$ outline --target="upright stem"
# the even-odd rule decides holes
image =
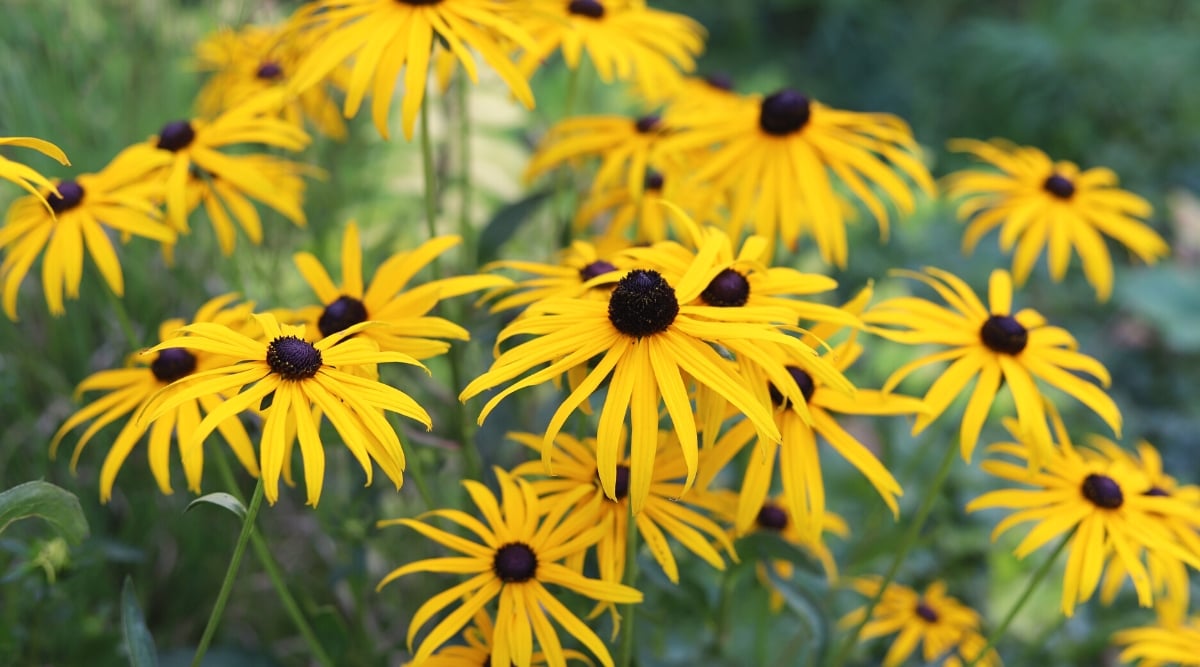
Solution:
[[[254,527],[255,520],[262,503],[264,492],[261,477],[257,484],[250,504],[243,521],[243,525],[234,549],[224,580],[191,664],[192,667],[199,667],[217,629],[242,560],[244,552]]]
[[[114,292],[105,281],[105,290],[116,314],[120,328],[126,337],[131,348],[135,350],[141,348],[142,344],[136,334],[127,310],[124,303],[123,299]]]
[[[551,220],[552,225],[551,238],[556,248],[566,247],[569,241],[573,215],[570,209],[570,186],[572,181],[569,168],[561,166],[556,175],[555,182]],[[562,121],[573,116],[578,93],[580,74],[582,63],[578,67],[568,70],[567,88]]]
[[[634,587],[638,576],[637,553],[638,533],[636,523],[636,517],[632,512],[632,504],[627,502],[630,513],[628,518],[625,569],[622,581],[625,586]],[[635,604],[625,604],[621,621],[623,627],[616,666],[621,667],[630,667],[633,661]]]
[[[282,570],[268,547],[265,537],[259,531],[252,531],[250,539],[256,556],[265,570],[279,598],[291,620],[307,643],[313,659],[324,667],[333,667],[334,663],[324,649],[287,586]],[[215,458],[218,470],[224,484],[230,493],[240,500],[242,499],[236,480],[224,452],[219,451]]]
[[[986,644],[979,652],[965,667],[973,667],[983,659],[1005,633],[1011,623],[1027,601],[1053,567],[1061,553],[1070,541],[1076,531],[1077,526],[1065,534],[1052,553],[1030,579],[1021,595],[1009,610],[1003,620],[989,635]]]
[[[436,221],[437,213],[437,179],[429,120],[429,112],[428,95],[422,95],[419,119],[419,129],[424,181],[424,211],[427,230],[430,239],[437,237]],[[436,278],[440,278],[439,260],[434,259],[432,266]]]
[[[904,535],[893,560],[877,592],[867,604],[864,615],[840,645],[830,664],[836,667],[842,667],[852,652],[865,625],[868,621],[887,588],[894,579],[909,552],[915,544],[948,476],[960,448],[949,442],[939,468],[931,485],[923,490],[924,495],[913,521]]]
[[[470,144],[471,132],[471,122],[469,106],[469,80],[461,74],[455,78],[455,95],[458,125],[458,160],[460,189],[459,232],[463,240],[463,256],[473,263],[477,255],[475,233],[472,220],[473,186],[471,175],[471,148]]]

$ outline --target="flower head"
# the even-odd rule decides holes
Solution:
[[[381,520],[380,526],[403,525],[463,555],[418,561],[393,570],[380,582],[378,589],[401,576],[419,572],[472,575],[468,580],[426,601],[412,616],[407,639],[410,649],[419,630],[448,606],[461,600],[461,605],[435,625],[418,647],[413,660],[419,664],[462,628],[489,601],[499,598],[499,610],[493,635],[491,664],[528,667],[533,661],[533,638],[551,663],[563,664],[564,651],[549,619],[553,619],[592,652],[605,667],[614,667],[605,643],[546,588],[546,583],[560,586],[601,602],[634,603],[643,600],[640,591],[615,583],[589,579],[558,562],[595,544],[610,527],[592,522],[590,513],[568,512],[587,491],[584,487],[545,509],[529,483],[496,469],[501,491],[500,501],[482,484],[468,480],[462,482],[487,524],[459,510],[433,510],[426,515],[446,519],[470,531],[477,540],[465,539],[416,519]]]
[[[1157,624],[1121,630],[1113,636],[1114,643],[1123,646],[1118,658],[1122,663],[1136,662],[1137,667],[1164,667],[1169,664],[1190,667],[1200,666],[1200,617],[1193,617],[1185,623],[1174,623],[1161,621]]]
[[[54,190],[53,183],[33,168],[0,155],[0,178],[14,183],[42,201],[43,206],[49,206],[41,190]],[[52,158],[68,167],[70,163],[65,153],[57,146],[47,141],[29,137],[0,137],[0,147],[7,146],[29,148]]]
[[[957,210],[958,218],[970,222],[963,240],[964,251],[970,253],[981,238],[993,229],[1000,228],[999,243],[1006,252],[1015,250],[1012,270],[1017,285],[1025,282],[1044,246],[1047,250],[1050,275],[1057,283],[1065,276],[1073,247],[1080,256],[1085,276],[1103,302],[1112,294],[1113,264],[1103,236],[1112,237],[1145,262],[1153,263],[1170,252],[1167,243],[1142,220],[1152,214],[1150,203],[1135,194],[1119,189],[1117,175],[1109,169],[1099,167],[1081,171],[1077,165],[1064,161],[1055,162],[1035,147],[1019,147],[997,139],[990,142],[963,139],[950,142],[951,149],[969,153],[1000,171],[969,169],[952,174],[946,181],[947,196],[962,199]]]
[[[490,263],[483,267],[484,272],[505,269],[531,274],[530,278],[519,280],[509,286],[498,287],[485,294],[484,300],[493,300],[490,311],[498,312],[514,308],[522,308],[545,299],[585,297],[607,300],[607,292],[614,287],[609,275],[633,268],[636,264],[624,254],[629,244],[623,239],[606,238],[593,242],[577,239],[559,253],[558,263],[552,264],[519,260],[502,260]]]

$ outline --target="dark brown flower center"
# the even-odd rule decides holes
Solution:
[[[493,563],[493,571],[504,583],[520,583],[532,579],[536,574],[538,562],[536,555],[528,545],[520,542],[514,542],[501,546],[495,553]]]
[[[935,610],[926,604],[924,600],[920,600],[917,604],[915,610],[916,615],[926,622],[933,624],[938,622],[939,616]]]
[[[811,375],[804,370],[794,366],[788,366],[787,370],[797,385],[806,402],[810,401],[815,391],[815,383]],[[770,384],[768,387],[771,400],[776,407],[791,407],[791,401],[782,394],[774,384]]]
[[[650,133],[658,130],[661,125],[661,118],[657,115],[652,114],[638,118],[635,123],[636,130],[642,134]]]
[[[710,86],[719,90],[726,91],[733,91],[734,83],[731,76],[725,72],[714,72],[704,77],[704,81]]]
[[[368,314],[362,301],[353,297],[342,295],[326,306],[318,320],[318,328],[323,337],[327,337],[367,320]]]
[[[773,136],[787,136],[802,129],[810,119],[811,111],[810,101],[805,95],[790,89],[783,89],[765,98],[761,104],[759,123],[760,128],[766,133]]]
[[[180,348],[169,348],[159,351],[155,359],[150,365],[150,370],[158,381],[165,383],[169,383],[191,374],[196,368],[197,360],[188,350]]]
[[[413,6],[425,6],[439,4],[444,0],[395,0],[400,3]]]
[[[614,492],[615,496],[614,501],[620,501],[628,497],[630,478],[630,470],[629,466],[620,463],[616,468],[616,476],[614,488]]]
[[[653,170],[647,170],[647,171],[644,177],[643,185],[645,190],[655,192],[660,192],[664,186],[664,178],[661,173]]]
[[[303,380],[315,376],[322,366],[322,355],[313,345],[295,336],[288,335],[279,337],[270,342],[267,349],[267,362],[271,370],[287,380]]]
[[[581,280],[585,282],[597,277],[617,270],[613,264],[604,260],[597,260],[585,266],[579,271]]]
[[[1067,200],[1071,198],[1075,192],[1075,185],[1071,180],[1059,174],[1055,173],[1048,177],[1043,184],[1043,189],[1047,192],[1060,199]]]
[[[750,292],[750,285],[744,275],[730,268],[726,268],[714,277],[700,295],[701,300],[708,305],[718,307],[740,307],[747,303]]]
[[[598,0],[571,0],[568,4],[567,12],[577,16],[583,16],[594,19],[601,19],[605,14],[605,9],[602,3]]]
[[[1153,497],[1170,497],[1170,493],[1163,489],[1157,486],[1153,486],[1142,495]]]
[[[760,509],[756,518],[756,523],[761,529],[777,532],[781,532],[786,529],[788,522],[788,516],[786,510],[779,506],[773,503],[766,503]]]
[[[991,315],[982,326],[980,332],[981,339],[985,346],[994,352],[1012,355],[1018,354],[1024,350],[1028,342],[1028,330],[1013,317],[1008,315]]]
[[[256,77],[261,80],[274,81],[281,79],[284,73],[280,64],[273,61],[266,61],[261,64],[256,71]]]
[[[1082,493],[1084,497],[1098,507],[1105,509],[1119,509],[1123,503],[1123,493],[1118,483],[1108,476],[1092,473],[1085,478],[1082,485]]]
[[[168,123],[161,129],[157,144],[158,148],[174,152],[181,150],[189,146],[195,137],[194,129],[188,121],[181,120]]]
[[[618,281],[612,293],[608,309],[609,320],[617,330],[629,336],[639,338],[665,331],[674,321],[679,312],[679,305],[674,290],[657,271],[636,269],[631,271]]]
[[[72,179],[59,182],[57,186],[59,196],[52,192],[48,193],[46,199],[55,214],[61,214],[72,209],[81,204],[85,193],[85,189]]]

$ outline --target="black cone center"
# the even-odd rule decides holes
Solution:
[[[734,86],[732,77],[727,72],[716,72],[706,76],[704,79],[707,84],[714,88],[725,91],[732,91]]]
[[[608,311],[609,320],[617,330],[629,336],[640,338],[665,331],[674,321],[679,312],[679,306],[674,290],[657,271],[636,269],[631,271],[617,282],[611,296]]]
[[[638,118],[635,123],[635,126],[638,132],[644,134],[656,131],[661,126],[661,118],[657,115],[652,114]]]
[[[728,268],[723,270],[712,279],[709,284],[702,292],[700,298],[708,305],[718,307],[740,307],[747,303],[750,292],[750,285],[744,275],[732,269]]]
[[[261,80],[274,81],[283,78],[283,70],[279,62],[268,61],[261,64],[256,71],[256,77]]]
[[[159,382],[169,383],[191,374],[196,368],[197,360],[189,351],[181,348],[168,348],[160,351],[150,366],[150,370]]]
[[[647,171],[644,177],[643,185],[645,190],[650,191],[657,192],[662,190],[664,185],[664,178],[661,173],[653,170],[647,170]]]
[[[605,13],[605,9],[602,3],[597,0],[571,0],[568,5],[568,13],[579,16],[583,16],[594,19],[598,19],[603,17]]]
[[[267,349],[267,362],[271,370],[287,380],[301,380],[313,377],[322,366],[322,357],[320,352],[311,344],[295,336],[282,336],[270,342]]]
[[[815,392],[815,383],[811,375],[801,368],[793,366],[788,366],[787,370],[796,383],[802,394],[806,402],[810,401]],[[777,407],[790,407],[791,401],[784,396],[772,383],[768,388],[772,403]]]
[[[985,346],[994,352],[1015,355],[1024,350],[1028,342],[1028,330],[1012,316],[1004,315],[991,315],[985,322],[980,331],[981,339]]]
[[[810,101],[805,95],[790,89],[784,89],[769,96],[762,101],[759,119],[760,128],[766,133],[773,136],[785,136],[798,131],[804,127],[810,119],[811,111]]]
[[[600,276],[617,270],[613,264],[604,260],[597,260],[585,266],[579,271],[581,279],[585,282]]]
[[[1098,507],[1106,509],[1116,509],[1121,507],[1123,503],[1123,493],[1118,483],[1108,476],[1093,473],[1088,475],[1083,481],[1082,490],[1084,497]]]
[[[1071,180],[1059,174],[1053,174],[1044,181],[1042,189],[1058,198],[1066,200],[1071,198],[1075,192],[1075,186]]]
[[[939,614],[922,600],[917,603],[915,610],[916,615],[928,623],[937,623],[939,619]]]
[[[157,144],[158,148],[174,152],[181,150],[189,146],[195,137],[195,132],[190,123],[182,120],[168,123],[161,129]]]
[[[350,296],[342,295],[326,306],[318,320],[318,328],[324,338],[367,320],[368,314],[362,301]]]
[[[530,547],[523,543],[515,542],[501,546],[495,553],[493,564],[493,569],[496,575],[505,583],[520,583],[532,579],[536,574],[538,562],[536,556]]]
[[[52,192],[48,193],[46,199],[53,211],[57,214],[63,213],[76,207],[82,202],[85,192],[84,188],[75,181],[69,180],[59,182],[57,188],[60,195],[56,195]]]
[[[787,527],[788,521],[788,516],[786,511],[778,505],[771,503],[767,503],[762,506],[759,511],[756,518],[756,523],[760,528],[776,532],[781,532]]]

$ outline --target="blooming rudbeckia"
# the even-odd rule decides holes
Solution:
[[[588,648],[605,667],[614,667],[608,649],[598,636],[547,589],[545,584],[557,585],[598,601],[623,604],[643,601],[641,592],[620,584],[589,579],[557,562],[596,543],[609,527],[589,521],[590,515],[569,511],[588,490],[583,488],[559,501],[554,507],[544,510],[530,485],[496,468],[502,494],[499,502],[483,484],[465,479],[463,483],[487,525],[459,510],[434,510],[427,515],[444,518],[472,532],[478,541],[465,539],[418,520],[400,519],[381,521],[378,526],[404,525],[463,555],[422,560],[395,569],[380,582],[378,589],[399,577],[418,572],[466,574],[472,578],[433,597],[419,607],[410,622],[407,640],[411,650],[416,633],[444,608],[459,601],[463,603],[437,623],[421,643],[413,658],[419,664],[462,628],[488,601],[499,598],[490,665],[528,667],[532,662],[534,637],[551,665],[565,665],[565,655],[551,618]]]
[[[475,50],[498,73],[518,100],[530,109],[535,103],[528,82],[509,59],[509,42],[529,48],[532,44],[527,33],[507,16],[506,3],[491,0],[319,0],[303,6],[291,19],[295,28],[316,33],[315,44],[291,81],[291,90],[301,92],[323,80],[328,74],[352,56],[355,61],[350,74],[344,112],[348,118],[356,115],[368,90],[372,95],[372,119],[381,136],[388,138],[388,113],[400,70],[405,69],[403,77],[402,125],[405,137],[411,139],[426,90],[433,43],[444,41],[473,82],[478,80],[477,64],[470,50]]]
[[[963,641],[978,641],[980,620],[978,613],[947,594],[945,583],[939,580],[930,584],[922,593],[894,582],[889,584],[872,613],[872,617],[863,628],[861,641],[897,633],[882,663],[883,667],[900,667],[920,646],[922,660],[927,663],[954,657]],[[856,578],[850,586],[861,595],[871,598],[878,594],[882,581],[876,576]],[[843,627],[854,627],[863,620],[867,608],[859,608],[841,619],[838,624]],[[992,651],[976,664],[983,665],[999,665],[999,658]],[[974,646],[974,655],[983,648]]]
[[[169,347],[160,349],[153,355],[131,355],[128,367],[100,371],[83,380],[76,389],[77,396],[90,391],[104,391],[103,395],[77,411],[58,429],[50,445],[51,458],[55,456],[60,442],[69,432],[88,421],[93,420],[76,444],[70,465],[73,472],[84,448],[101,429],[120,418],[142,410],[159,392],[171,382],[227,364],[232,360],[223,354]],[[172,433],[186,434],[194,432],[203,414],[210,414],[224,401],[221,395],[203,395],[180,403],[150,426],[148,456],[151,470],[162,493],[171,494],[169,456]],[[120,430],[103,462],[100,474],[100,500],[105,503],[111,498],[114,481],[128,456],[146,432],[146,425],[130,418]],[[254,304],[231,305],[238,296],[231,294],[212,298],[198,310],[191,322],[241,326],[249,317]],[[217,422],[216,427],[244,467],[254,475],[259,475],[253,447],[243,425],[235,414]],[[180,453],[189,491],[199,493],[204,458],[203,447],[185,449],[180,438]],[[159,328],[159,341],[168,341],[185,322],[179,318],[163,321]]]
[[[1111,381],[1108,372],[1098,361],[1077,351],[1077,343],[1071,334],[1062,328],[1048,325],[1042,316],[1031,308],[1012,313],[1012,282],[1007,270],[993,270],[989,283],[989,310],[962,280],[945,271],[927,267],[925,275],[912,272],[897,272],[929,285],[947,302],[949,308],[915,297],[892,298],[877,305],[863,316],[866,323],[884,326],[875,332],[890,340],[912,345],[937,344],[951,348],[906,363],[889,377],[883,389],[888,392],[915,370],[930,363],[954,361],[925,392],[926,411],[918,416],[912,433],[917,434],[943,413],[973,378],[977,379],[960,426],[962,455],[968,462],[1002,381],[1012,394],[1023,429],[1032,429],[1031,445],[1037,448],[1030,464],[1036,466],[1038,453],[1048,453],[1050,437],[1044,405],[1045,399],[1033,378],[1038,378],[1087,405],[1119,435],[1122,418],[1113,400],[1100,388],[1069,372],[1079,370],[1099,380],[1106,388]]]
[[[427,241],[414,250],[395,253],[379,266],[369,284],[364,288],[361,247],[357,224],[351,221],[344,232],[341,257],[342,283],[337,287],[316,257],[306,252],[297,253],[294,258],[298,268],[323,305],[302,310],[298,314],[318,337],[330,336],[367,320],[375,323],[358,334],[376,341],[381,350],[402,352],[420,360],[446,353],[450,344],[435,338],[468,339],[469,335],[465,329],[443,318],[428,315],[440,300],[487,288],[510,284],[507,279],[497,276],[457,276],[428,282],[404,291],[412,277],[443,253],[462,241],[458,236],[444,236]]]
[[[162,216],[157,204],[161,199],[161,186],[144,178],[146,174],[166,161],[152,159],[145,161],[120,155],[97,174],[86,174],[48,186],[51,191],[21,198],[11,205],[0,233],[0,246],[7,250],[0,272],[3,283],[3,305],[8,318],[16,320],[16,304],[20,284],[38,256],[45,250],[41,270],[44,294],[50,313],[57,316],[64,313],[64,297],[77,299],[82,278],[84,249],[92,257],[107,285],[118,297],[123,294],[124,283],[120,262],[105,228],[166,243],[174,242],[176,233],[160,220]]]
[[[963,239],[964,252],[971,252],[981,237],[1000,226],[1000,245],[1005,252],[1015,250],[1012,269],[1017,285],[1024,284],[1043,247],[1047,247],[1050,276],[1058,283],[1065,276],[1073,246],[1082,260],[1084,274],[1102,302],[1111,296],[1113,277],[1112,261],[1102,235],[1112,237],[1145,262],[1153,263],[1170,252],[1167,243],[1142,220],[1150,215],[1153,207],[1143,198],[1118,188],[1117,174],[1103,167],[1081,171],[1073,162],[1055,162],[1037,148],[1016,146],[1004,141],[957,140],[950,142],[950,149],[967,152],[999,169],[1001,173],[970,169],[951,174],[946,181],[947,197],[964,198],[956,213],[961,220],[971,220]]]
[[[611,288],[611,283],[593,285],[592,280],[610,273],[633,268],[634,264],[623,252],[629,245],[626,240],[607,237],[594,242],[577,239],[559,253],[559,263],[554,264],[517,260],[502,260],[490,263],[481,269],[487,271],[506,269],[532,274],[532,278],[519,280],[510,286],[496,288],[485,295],[484,300],[496,299],[491,306],[492,312],[524,307],[542,300],[554,298],[571,298],[589,295],[605,299],[603,292]]]
[[[466,645],[457,645],[444,647],[420,663],[420,667],[490,667],[492,663],[491,658],[495,639],[494,624],[491,618],[485,610],[481,609],[474,614],[473,623],[462,632]],[[586,656],[573,650],[564,650],[561,657],[568,661],[578,661],[592,665]],[[542,652],[534,652],[531,657],[531,667],[543,667],[547,665],[547,657]],[[415,667],[415,663],[407,663],[405,667]]]
[[[626,185],[619,183],[605,190],[594,189],[578,208],[574,220],[575,230],[582,231],[592,223],[603,229],[603,238],[622,242],[655,243],[667,240],[669,227],[668,204],[678,206],[694,218],[703,219],[713,205],[712,198],[714,193],[689,187],[682,175],[669,175],[653,169],[647,169],[642,182],[643,189],[637,194]]]
[[[1117,659],[1124,663],[1131,663],[1136,661],[1137,667],[1164,667],[1169,664],[1190,667],[1200,666],[1200,617],[1193,617],[1185,623],[1180,624],[1159,622],[1158,624],[1121,630],[1113,635],[1114,644],[1124,645]]]
[[[637,118],[618,116],[586,116],[567,119],[552,127],[531,159],[523,177],[528,181],[567,163],[591,157],[600,157],[601,161],[592,184],[593,191],[600,191],[622,184],[635,199],[642,197],[648,167],[662,168],[664,163],[672,164],[660,151],[661,139],[670,132],[658,115],[647,115]]]
[[[391,362],[421,365],[418,361],[403,353],[379,351],[376,343],[364,337],[353,337],[371,323],[357,324],[314,344],[306,341],[304,327],[280,325],[272,314],[254,315],[266,338],[264,343],[220,324],[198,323],[181,328],[176,336],[148,350],[147,354],[173,348],[221,355],[232,360],[205,372],[195,373],[168,386],[140,412],[138,419],[156,421],[183,403],[203,397],[229,393],[228,399],[196,425],[181,448],[185,460],[223,420],[268,401],[259,447],[265,497],[273,504],[278,499],[278,481],[298,438],[303,458],[308,504],[315,506],[319,500],[324,478],[324,453],[316,414],[327,416],[372,483],[371,459],[375,459],[399,489],[406,460],[396,433],[383,414],[387,409],[432,427],[428,413],[403,391],[349,372],[357,366]]]
[[[602,81],[609,84],[614,80],[636,80],[639,90],[654,91],[663,97],[681,86],[681,70],[689,72],[695,69],[695,58],[703,51],[705,31],[702,26],[687,16],[651,8],[640,0],[534,0],[527,4],[520,23],[532,34],[533,43],[522,56],[519,66],[529,74],[560,47],[566,65],[573,70],[578,68],[585,49]]]
[[[595,438],[578,439],[561,433],[555,439],[555,477],[545,478],[545,467],[538,461],[525,462],[512,471],[513,475],[530,479],[530,484],[548,510],[567,497],[574,498],[575,512],[589,512],[588,525],[606,524],[610,528],[596,544],[600,578],[605,581],[620,582],[624,574],[630,512],[628,498],[631,463],[627,457],[616,465],[616,499],[608,499],[599,485]],[[726,568],[717,546],[736,557],[733,546],[722,527],[689,504],[700,494],[699,489],[684,496],[683,478],[687,475],[686,465],[672,431],[659,431],[659,454],[654,463],[650,490],[642,511],[634,517],[638,533],[669,579],[678,584],[678,566],[665,536],[671,536],[688,550],[719,570]],[[514,432],[509,437],[535,450],[541,450],[541,435]],[[584,553],[580,552],[574,566],[582,572]],[[575,498],[576,491],[581,488],[590,489],[590,493]]]
[[[874,188],[881,190],[903,214],[915,208],[913,189],[901,174],[929,195],[935,190],[931,177],[917,156],[919,149],[905,122],[889,114],[842,111],[825,106],[792,89],[784,89],[765,97],[748,96],[739,103],[710,109],[679,110],[669,116],[680,130],[664,141],[663,151],[685,153],[716,146],[708,156],[694,159],[692,175],[697,184],[729,191],[731,235],[738,236],[747,223],[768,239],[780,238],[793,249],[801,235],[812,234],[824,261],[844,268],[848,252],[842,203],[831,174],[867,207],[887,237],[890,213]]]
[[[205,117],[214,117],[266,91],[285,88],[297,70],[303,57],[316,46],[315,35],[291,32],[285,24],[270,26],[246,26],[237,30],[223,28],[199,42],[196,48],[197,68],[212,74],[196,98],[199,114]],[[346,127],[336,103],[329,93],[328,86],[314,84],[281,108],[283,119],[302,127],[305,118],[311,120],[323,134],[335,139],[346,137]],[[345,89],[346,68],[339,68],[330,73],[326,80],[338,89]]]
[[[14,183],[34,196],[42,200],[43,205],[49,205],[40,189],[53,190],[53,184],[44,176],[34,169],[23,164],[8,159],[0,154],[0,178]],[[48,156],[65,166],[69,167],[70,163],[65,153],[58,147],[50,142],[39,139],[27,137],[0,137],[0,147],[7,146],[29,148]]]
[[[1083,455],[1073,447],[1060,419],[1054,418],[1059,444],[1043,461],[1044,468],[1031,476],[1029,467],[994,459],[983,462],[983,470],[997,477],[1035,488],[997,490],[985,494],[967,504],[967,512],[993,508],[1008,508],[1016,511],[998,524],[992,533],[993,539],[1021,523],[1037,522],[1013,553],[1021,559],[1062,534],[1071,535],[1062,592],[1062,610],[1067,617],[1072,616],[1076,604],[1088,601],[1098,586],[1107,559],[1113,556],[1132,580],[1142,607],[1154,603],[1154,587],[1142,560],[1144,552],[1162,554],[1200,569],[1200,557],[1191,544],[1180,542],[1165,519],[1170,517],[1186,521],[1196,513],[1193,505],[1168,496],[1145,494],[1145,477],[1123,461]],[[1031,456],[1028,447],[1012,442],[993,445],[988,450],[1026,460]],[[1010,430],[1017,434],[1021,428],[1009,421]]]

